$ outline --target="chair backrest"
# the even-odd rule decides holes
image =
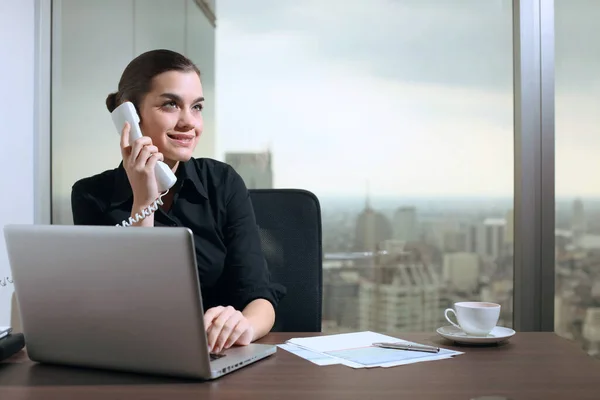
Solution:
[[[250,194],[260,232],[262,248],[273,280],[287,287],[287,294],[280,302],[277,310],[275,323],[272,332],[320,332],[322,313],[322,232],[320,203],[315,195],[308,191],[296,189],[249,189]]]

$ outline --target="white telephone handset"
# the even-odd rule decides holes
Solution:
[[[115,109],[111,114],[113,122],[120,135],[126,121],[129,123],[130,127],[129,137],[130,145],[136,140],[142,136],[141,130],[139,126],[140,120],[134,106],[131,102],[124,102]],[[177,178],[172,171],[164,162],[158,161],[155,168],[155,176],[157,180],[158,190],[161,193],[171,188],[176,182]]]
[[[176,182],[177,178],[169,167],[164,162],[158,161],[154,170],[159,192],[163,194],[151,205],[142,211],[142,214],[136,213],[134,218],[130,217],[128,221],[124,221],[116,226],[128,226],[142,219],[156,211],[159,205],[163,204],[161,199],[166,193]],[[139,124],[140,120],[134,106],[131,102],[124,102],[116,108],[111,114],[113,122],[120,135],[126,121],[130,126],[129,138],[130,146],[136,140],[142,136],[141,130]]]

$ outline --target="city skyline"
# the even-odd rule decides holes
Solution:
[[[511,211],[493,216],[484,209],[472,209],[468,212],[441,212],[399,206],[395,211],[323,209],[323,270],[324,278],[323,327],[329,333],[353,331],[357,329],[392,329],[398,331],[410,331],[416,326],[428,331],[446,324],[442,311],[458,301],[487,301],[501,304],[503,310],[499,325],[512,327],[514,270],[513,259],[514,238]],[[600,315],[600,211],[588,212],[584,201],[574,201],[556,212],[556,260],[555,329],[558,334],[576,342],[590,355],[600,358],[600,325],[596,315]],[[379,317],[371,315],[373,310],[387,310]],[[379,249],[385,251],[373,253],[368,249]]]

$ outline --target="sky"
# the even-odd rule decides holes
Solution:
[[[273,153],[275,186],[309,188],[319,195],[364,195],[367,183],[374,196],[513,196],[513,146],[512,2],[507,0],[363,0],[255,0],[248,2],[221,0],[217,1],[216,83],[217,155],[230,151],[260,151],[270,148]],[[600,16],[600,4],[591,0],[556,0],[556,191],[559,196],[600,196],[600,180],[590,178],[600,169],[600,136],[596,132],[600,117],[600,45],[588,40],[600,34],[595,25]]]

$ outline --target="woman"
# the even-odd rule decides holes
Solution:
[[[187,227],[193,231],[205,313],[204,317],[210,351],[217,353],[235,344],[246,345],[268,333],[274,324],[276,306],[285,293],[285,288],[272,282],[261,250],[258,229],[247,189],[241,177],[227,164],[207,158],[191,158],[203,128],[202,108],[204,99],[199,69],[183,55],[167,50],[153,50],[140,55],[127,66],[120,80],[117,92],[109,95],[105,102],[110,113],[125,100],[133,103],[140,118],[140,128],[144,135],[129,145],[129,126],[125,123],[120,140],[122,160],[118,168],[80,180],[73,185],[71,198],[74,223],[81,225],[113,225],[118,224],[151,205],[162,195],[158,191],[153,168],[159,160],[165,162],[177,176],[177,182],[162,199],[163,203],[156,212],[137,222],[133,226],[176,226]]]

